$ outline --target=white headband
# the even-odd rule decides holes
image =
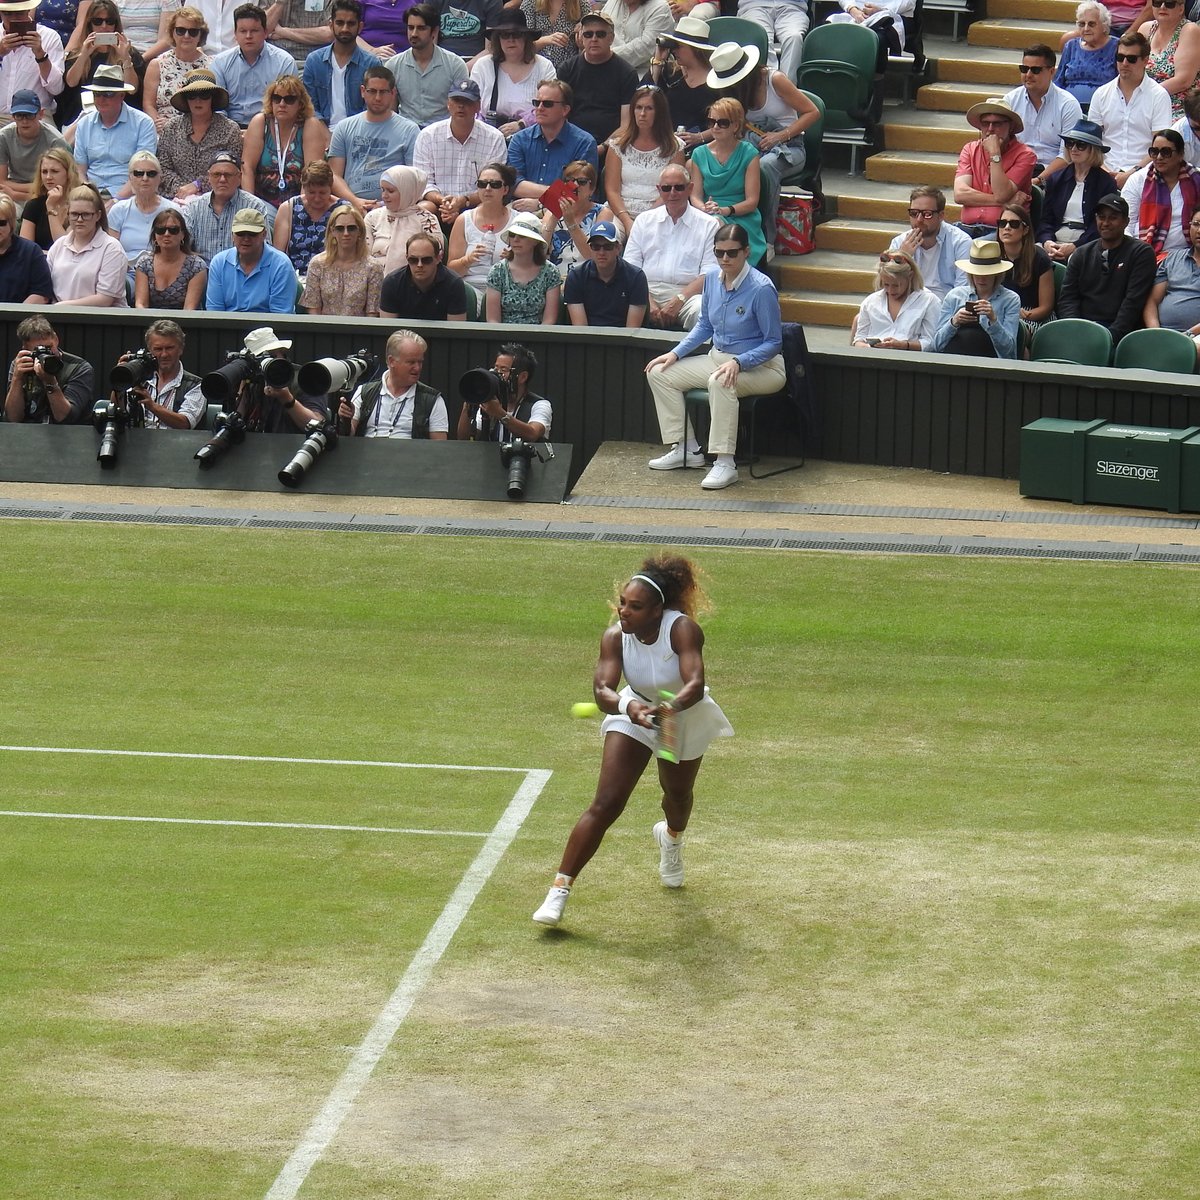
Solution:
[[[646,575],[638,573],[631,576],[631,579],[641,580],[648,584],[658,593],[661,601],[665,603],[665,596],[662,589],[653,579]]]

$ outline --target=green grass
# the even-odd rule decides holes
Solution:
[[[6,523],[0,556],[3,743],[548,768],[552,778],[334,1141],[299,1193],[307,1200],[681,1196],[691,1198],[1193,1200],[1200,1174],[1196,1037],[1200,956],[1194,748],[1194,571],[1137,565],[700,552],[716,608],[705,621],[708,675],[739,736],[715,747],[701,774],[683,891],[661,889],[648,833],[657,802],[647,781],[576,888],[563,930],[547,933],[530,924],[571,823],[595,787],[597,724],[568,718],[569,703],[586,697],[611,584],[636,568],[641,548],[562,543]],[[0,818],[0,1197],[261,1198],[393,989],[481,841],[303,830]],[[488,831],[511,797],[520,775],[0,752],[3,809]]]

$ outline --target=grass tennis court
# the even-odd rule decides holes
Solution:
[[[644,548],[579,543],[7,522],[1,530],[3,745],[235,756],[179,758],[0,751],[2,810],[155,821],[0,816],[0,1196],[204,1200],[265,1199],[418,953],[531,772],[548,772],[345,1118],[294,1193],[305,1200],[541,1198],[568,1192],[610,1197],[1193,1199],[1200,1174],[1196,1035],[1200,964],[1195,761],[1194,570],[1158,566],[697,551],[716,609],[704,622],[710,683],[739,733],[704,764],[681,892],[661,888],[649,834],[658,800],[646,782],[577,888],[559,932],[532,925],[569,827],[595,785],[597,726],[566,715],[586,697],[610,587],[637,567]]]

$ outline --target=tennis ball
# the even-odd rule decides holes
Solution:
[[[600,712],[598,705],[593,702],[578,702],[571,705],[571,712],[572,716],[582,719],[598,716]]]

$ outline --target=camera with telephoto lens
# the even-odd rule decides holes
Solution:
[[[205,375],[201,381],[201,393],[211,403],[226,404],[237,395],[243,383],[249,381],[276,387],[291,387],[296,375],[295,365],[288,360],[266,355],[256,357],[248,351],[227,352],[225,363],[216,370]]]
[[[101,438],[97,459],[103,468],[110,469],[116,466],[118,434],[129,424],[129,414],[122,404],[107,400],[101,400],[94,405],[92,411],[92,421]]]
[[[157,362],[145,348],[129,352],[111,369],[109,378],[110,384],[114,389],[126,390],[141,386],[153,376],[157,369]]]
[[[306,440],[289,462],[278,474],[279,481],[290,488],[297,488],[303,480],[306,473],[325,450],[336,450],[338,435],[336,417],[327,421],[320,418],[314,418],[305,426]]]
[[[500,445],[501,462],[507,471],[506,493],[509,499],[522,499],[525,491],[530,463],[536,457],[539,462],[546,462],[554,458],[553,446],[544,442],[533,443],[515,437]]]
[[[64,368],[64,361],[61,355],[49,347],[43,346],[37,346],[29,351],[35,362],[40,363],[44,372],[52,377],[57,378],[61,375]]]
[[[299,368],[296,377],[301,391],[310,396],[319,396],[349,391],[375,370],[378,364],[378,356],[363,348],[342,359],[325,358],[306,363]]]
[[[196,451],[194,457],[199,463],[201,468],[209,468],[232,446],[241,444],[245,440],[246,430],[246,421],[241,412],[235,410],[220,413],[215,420],[215,432],[213,437]]]

